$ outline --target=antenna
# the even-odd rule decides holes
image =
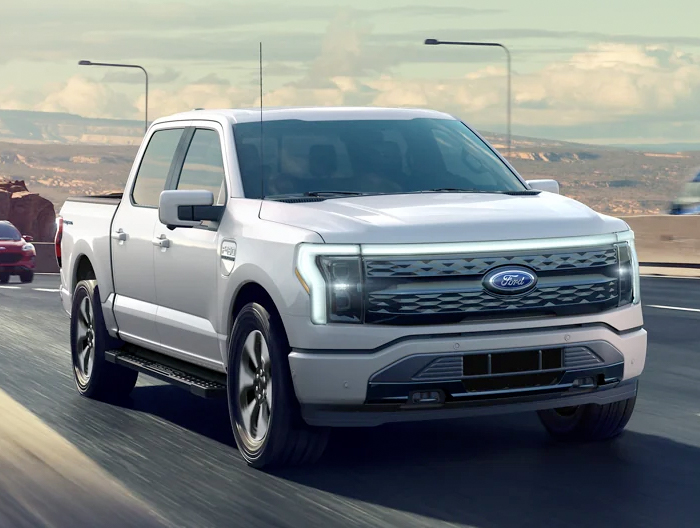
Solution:
[[[263,130],[263,83],[262,60],[262,42],[259,43],[259,66],[260,88],[260,162],[261,194],[261,200],[264,200],[265,195],[263,151],[264,147]]]

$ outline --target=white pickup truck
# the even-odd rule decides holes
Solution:
[[[321,456],[331,427],[375,426],[389,422],[440,419],[515,412],[537,412],[545,428],[558,440],[597,440],[613,438],[623,430],[632,414],[648,345],[640,301],[639,271],[632,232],[623,220],[602,215],[560,194],[553,180],[527,181],[472,128],[452,116],[429,110],[368,108],[289,109],[192,111],[157,120],[150,127],[139,150],[123,194],[70,198],[59,212],[56,250],[61,272],[60,296],[70,319],[72,362],[78,392],[90,398],[113,399],[128,397],[140,372],[183,387],[199,396],[227,398],[234,435],[242,456],[252,467],[309,463]]]

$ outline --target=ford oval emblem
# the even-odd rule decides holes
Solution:
[[[486,275],[483,280],[483,284],[486,289],[496,294],[503,295],[512,295],[525,293],[533,289],[537,282],[537,278],[534,272],[525,268],[507,267],[494,269]]]

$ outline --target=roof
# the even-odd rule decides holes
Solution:
[[[281,107],[277,108],[262,108],[263,121],[288,119],[311,120],[356,120],[373,119],[398,120],[418,118],[447,119],[456,119],[452,116],[445,113],[427,109],[367,107]],[[222,109],[194,110],[163,117],[155,120],[154,124],[165,122],[185,120],[202,120],[227,121],[234,123],[256,122],[260,121],[261,110],[257,107],[247,109]]]

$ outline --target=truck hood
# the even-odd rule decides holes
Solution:
[[[262,219],[305,229],[316,232],[328,243],[380,244],[393,243],[437,243],[509,240],[579,236],[605,234],[629,229],[624,221],[597,213],[579,202],[556,194],[543,192],[533,196],[514,196],[493,194],[439,193],[382,195],[328,199],[320,202],[290,203],[264,200],[260,213]]]

